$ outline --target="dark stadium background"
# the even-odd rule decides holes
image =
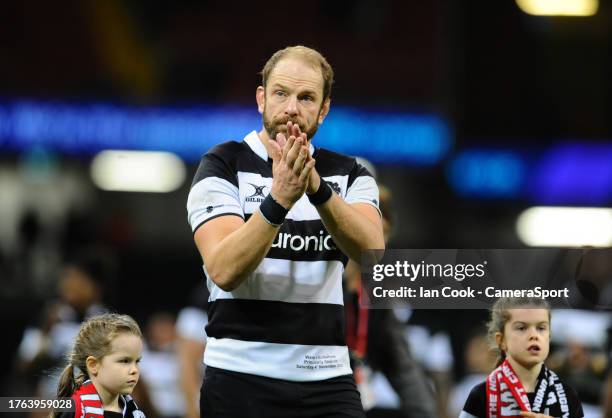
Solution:
[[[516,150],[528,160],[561,141],[570,140],[612,148],[612,10],[608,1],[601,1],[597,15],[585,18],[528,16],[513,1],[459,0],[411,1],[385,0],[376,1],[244,2],[180,0],[167,2],[69,0],[62,2],[26,1],[3,2],[0,22],[0,103],[26,100],[74,103],[102,102],[130,106],[255,105],[254,94],[264,62],[275,50],[298,43],[322,50],[336,72],[332,106],[346,106],[437,114],[447,122],[453,138],[452,150],[434,165],[377,164],[378,178],[392,190],[398,224],[389,247],[400,248],[525,248],[515,231],[516,216],[523,210],[539,203],[537,195],[460,195],[452,188],[447,164],[461,150]],[[180,189],[166,194],[105,192],[92,186],[86,211],[68,207],[65,221],[54,229],[53,252],[63,259],[86,247],[103,247],[115,253],[117,270],[107,299],[118,311],[129,312],[142,321],[155,310],[176,311],[190,299],[193,287],[204,277],[186,218],[186,198],[196,165],[189,162],[187,178]],[[51,298],[57,271],[47,271],[48,283],[33,283],[20,274],[30,261],[19,258],[18,241],[10,251],[0,248],[0,309],[4,341],[1,373],[8,373],[24,326],[37,322],[45,301]],[[58,169],[89,184],[90,154],[57,152],[52,155]],[[17,176],[27,150],[6,148],[0,139],[0,168]],[[583,202],[580,193],[558,204],[610,207],[612,192],[608,191],[596,202]],[[20,225],[20,234],[36,240],[49,227],[31,220]],[[455,312],[420,312],[423,321],[442,327]],[[46,211],[43,196],[31,211]],[[480,313],[465,313],[465,317],[481,317]],[[350,128],[345,141],[352,141]],[[11,194],[0,196],[11,201]]]

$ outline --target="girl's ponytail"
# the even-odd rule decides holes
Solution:
[[[74,378],[74,365],[70,362],[63,370],[60,376],[57,391],[57,398],[63,397],[67,398],[72,396],[77,387],[76,382]]]
[[[74,378],[74,367],[70,359],[68,363],[65,367],[60,375],[57,391],[57,398],[70,398],[78,386],[78,385]],[[55,410],[51,410],[46,418],[55,418],[57,414]]]
[[[498,349],[497,360],[495,366],[495,368],[499,367],[504,361],[506,358],[506,354],[504,350]]]

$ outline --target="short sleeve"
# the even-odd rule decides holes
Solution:
[[[188,220],[193,233],[203,224],[209,220],[224,215],[235,215],[244,218],[244,213],[240,200],[237,180],[235,175],[224,161],[217,155],[210,153],[203,156],[195,177],[187,201]]]
[[[462,418],[466,417],[486,418],[486,388],[484,382],[475,386],[471,391],[467,399],[463,408],[462,414],[459,416]]]
[[[364,167],[356,162],[349,175],[348,186],[345,201],[350,204],[359,203],[366,203],[375,207],[380,213],[379,204],[379,190],[375,180],[365,167]]]
[[[570,407],[571,416],[573,417],[580,418],[584,417],[584,413],[581,402],[576,392],[573,388],[563,383],[568,399],[568,403]]]

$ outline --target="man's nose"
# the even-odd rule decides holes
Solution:
[[[297,106],[297,97],[293,95],[289,97],[285,110],[285,113],[290,116],[294,116],[297,115],[298,111]]]

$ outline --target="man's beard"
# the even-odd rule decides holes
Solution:
[[[286,127],[287,122],[291,121],[293,124],[297,124],[300,128],[301,132],[306,133],[308,141],[312,140],[318,129],[318,119],[320,111],[312,126],[305,126],[298,122],[297,118],[285,117],[270,120],[267,116],[264,108],[263,121],[264,127],[266,131],[271,139],[276,140],[277,133],[281,133],[287,136]]]

